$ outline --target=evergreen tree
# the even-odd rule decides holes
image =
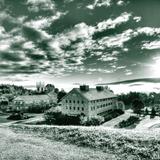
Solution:
[[[150,118],[154,118],[156,115],[156,111],[154,107],[152,107]]]

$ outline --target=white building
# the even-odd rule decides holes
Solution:
[[[57,103],[57,95],[55,94],[49,94],[47,95],[31,95],[17,96],[13,101],[15,111],[16,110],[27,110],[29,106],[32,106],[33,104],[38,105],[46,104],[50,105],[54,103]]]
[[[97,86],[96,88],[89,88],[89,86],[85,85],[81,86],[79,87],[81,88],[74,88],[64,97],[63,98],[61,102],[62,106],[61,105],[63,114],[72,115],[78,115],[83,114],[89,117],[90,116],[94,115],[103,114],[104,112],[108,112],[112,110],[117,109],[117,97],[113,92],[108,89],[101,86]]]

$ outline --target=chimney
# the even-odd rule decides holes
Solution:
[[[96,86],[97,91],[103,91],[104,89],[104,87],[102,86]]]
[[[80,90],[83,91],[89,91],[89,85],[80,85]]]

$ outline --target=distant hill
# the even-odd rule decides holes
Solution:
[[[110,85],[123,84],[128,84],[132,83],[141,82],[156,83],[160,83],[160,78],[142,78],[138,79],[134,79],[128,80],[120,81],[109,83],[101,83],[97,85]]]
[[[24,88],[23,86],[19,86],[7,84],[0,84],[0,95],[5,94],[21,95],[27,95],[25,94],[29,95],[27,94],[33,94],[34,91],[29,89]]]

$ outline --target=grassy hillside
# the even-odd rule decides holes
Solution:
[[[65,144],[62,142],[55,141],[48,139],[44,137],[39,137],[35,135],[31,134],[27,134],[15,133],[11,130],[7,128],[1,128],[0,126],[0,144],[1,142],[0,149],[0,160],[111,160],[116,158],[113,154],[105,153],[101,152],[103,151],[97,151],[93,149],[80,147],[70,144]]]
[[[128,160],[137,159],[160,159],[160,131],[156,130],[154,132],[152,131],[138,131],[111,129],[104,127],[79,127],[71,126],[69,127],[65,126],[58,127],[60,126],[40,126],[18,125],[12,125],[11,128],[18,132],[33,134],[33,133],[40,136],[46,137],[46,138],[58,141],[62,141],[69,144],[75,144],[78,146],[94,148],[94,149],[113,154],[117,157],[119,157],[115,159],[130,159]]]

